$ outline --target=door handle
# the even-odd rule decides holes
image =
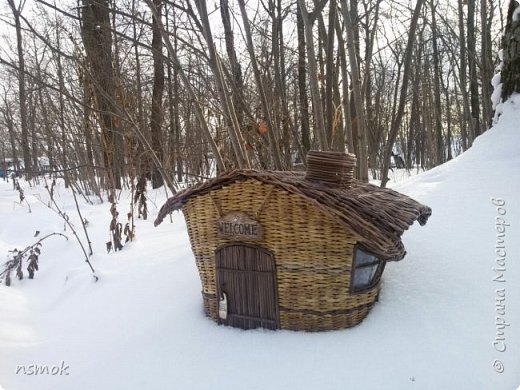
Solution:
[[[219,304],[218,308],[219,318],[224,320],[227,319],[228,309],[228,304],[227,295],[225,292],[221,292],[221,294],[219,298]]]

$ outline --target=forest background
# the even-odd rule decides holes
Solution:
[[[59,174],[80,193],[102,197],[102,191],[145,185],[148,178],[155,189],[164,184],[174,193],[182,182],[199,181],[228,169],[245,168],[286,170],[304,169],[306,152],[311,149],[350,151],[358,156],[357,178],[361,180],[378,179],[385,187],[392,164],[409,169],[429,169],[449,160],[470,148],[475,138],[489,128],[494,117],[492,80],[501,62],[500,53],[508,6],[502,0],[422,0],[412,1],[352,0],[217,0],[77,0],[5,0],[0,7],[1,40],[0,61],[0,160],[30,177],[49,170]]]

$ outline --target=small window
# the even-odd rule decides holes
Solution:
[[[360,292],[374,287],[378,282],[385,264],[378,258],[376,256],[356,247],[354,251],[354,255],[352,277],[351,292]]]

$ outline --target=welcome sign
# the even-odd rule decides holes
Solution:
[[[259,222],[252,219],[246,214],[242,212],[231,212],[217,220],[217,236],[220,238],[231,238],[237,240],[242,240],[246,241],[251,240],[259,240],[263,239],[263,229]]]

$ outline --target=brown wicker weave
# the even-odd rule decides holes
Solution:
[[[351,188],[334,187],[326,186],[318,182],[305,180],[305,172],[288,172],[245,170],[235,170],[219,176],[204,183],[198,184],[178,193],[169,199],[161,208],[155,222],[156,226],[162,222],[165,217],[173,211],[180,209],[190,198],[201,196],[237,182],[241,182],[251,179],[285,190],[287,193],[305,198],[321,211],[348,229],[357,233],[361,237],[361,241],[367,249],[381,258],[389,261],[402,259],[406,253],[400,238],[403,232],[417,220],[420,225],[424,225],[431,214],[431,209],[407,196],[392,190],[353,180]]]
[[[305,178],[308,180],[320,182],[345,188],[351,185],[353,178],[353,169],[356,164],[356,155],[330,151],[309,151],[307,155],[307,170]]]
[[[276,263],[276,277],[279,320],[279,327],[285,329],[315,331],[345,328],[356,325],[366,316],[379,295],[379,283],[369,290],[354,294],[350,292],[354,245],[358,244],[384,260],[401,260],[406,252],[399,236],[417,219],[422,226],[431,214],[430,208],[394,191],[358,182],[349,177],[337,180],[333,177],[316,176],[310,180],[304,173],[245,170],[236,170],[180,192],[168,200],[161,209],[155,222],[156,226],[172,211],[182,208],[186,220],[190,240],[201,279],[205,313],[218,322],[218,311],[215,256],[217,249],[231,240],[217,237],[216,220],[231,211],[241,211],[263,225],[264,233],[261,241],[243,242],[249,245],[258,245],[272,252]],[[345,164],[353,165],[349,156]]]

